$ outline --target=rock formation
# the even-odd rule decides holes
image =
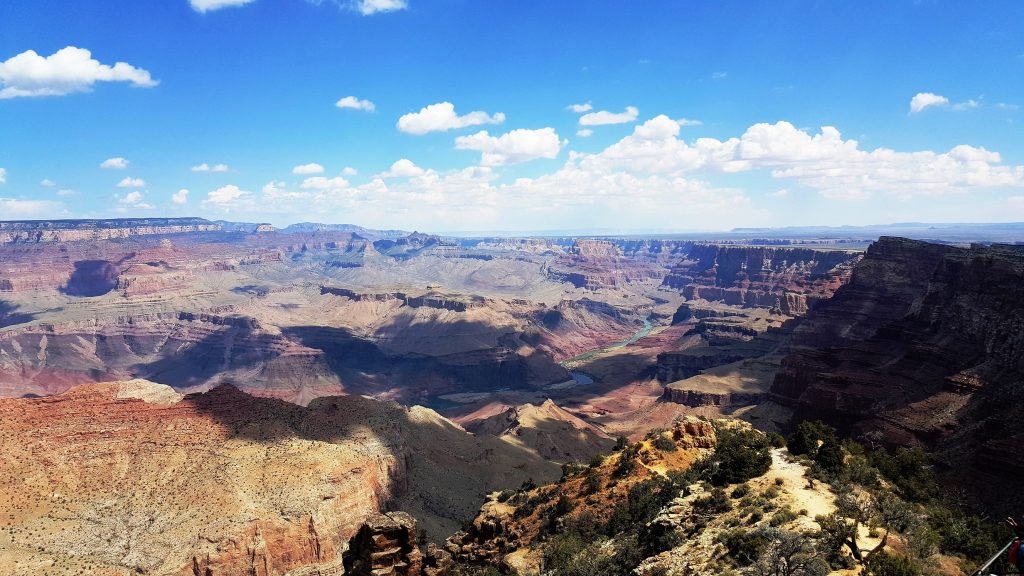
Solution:
[[[501,437],[514,444],[530,448],[545,458],[558,462],[586,462],[594,455],[610,451],[615,442],[599,428],[577,417],[556,405],[552,400],[548,399],[538,406],[529,404],[509,408],[504,412],[468,425],[467,429],[475,433]]]
[[[531,478],[554,479],[559,468],[533,453],[489,436],[475,437],[431,411],[351,396],[321,398],[304,407],[277,400],[252,397],[228,386],[183,398],[168,387],[136,381],[79,386],[54,397],[0,400],[0,505],[6,512],[0,523],[0,573],[10,575],[58,574],[142,572],[168,574],[280,574],[299,567],[316,567],[323,574],[336,574],[343,546],[369,515],[395,508],[411,511],[434,539],[450,533],[479,507],[483,494]]]
[[[1011,495],[1010,489],[998,490],[1000,477],[1010,483],[1015,476],[1012,453],[1020,454],[1024,439],[1015,423],[1021,408],[1020,384],[1024,376],[1024,247],[1003,245],[958,248],[895,238],[882,238],[870,247],[856,268],[850,283],[809,313],[792,335],[797,349],[785,359],[771,389],[773,398],[796,409],[796,418],[820,418],[851,434],[879,433],[892,445],[921,445],[931,449],[950,466],[950,476],[974,476],[967,486],[980,487],[977,474],[986,473],[994,477],[980,496],[994,498]]]
[[[349,542],[348,549],[342,557],[346,576],[419,576],[422,568],[422,556],[417,544],[416,521],[405,512],[391,512],[371,516],[366,520]]]

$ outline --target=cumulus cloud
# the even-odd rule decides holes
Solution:
[[[397,126],[399,130],[406,133],[420,135],[437,131],[442,131],[486,124],[498,124],[504,122],[506,116],[500,112],[491,115],[482,111],[476,111],[460,116],[456,113],[454,105],[449,102],[442,102],[426,106],[418,112],[405,114],[398,119]]]
[[[566,107],[574,113],[579,113],[581,114],[589,111],[593,108],[591,102],[579,104],[572,104]]]
[[[634,122],[638,116],[638,108],[629,105],[624,112],[618,113],[603,111],[591,112],[580,117],[579,121],[580,125],[587,126],[596,126]]]
[[[408,159],[402,158],[392,164],[389,170],[379,175],[382,178],[407,178],[422,175],[424,170]]]
[[[324,190],[341,190],[349,187],[349,182],[345,179],[341,177],[326,178],[326,177],[319,176],[306,178],[301,185],[301,189]]]
[[[591,129],[579,129],[576,133],[577,136],[585,138],[593,135],[593,130]]]
[[[347,96],[338,100],[335,105],[339,108],[344,109],[351,109],[371,112],[375,110],[375,104],[368,100],[358,98],[354,96]]]
[[[247,4],[254,0],[190,0],[191,7],[198,12],[203,13],[229,7],[240,6]]]
[[[354,176],[358,174],[358,170],[352,167],[347,166],[342,170],[342,174],[346,176]]]
[[[456,139],[456,149],[481,151],[482,155],[480,164],[484,166],[498,166],[519,163],[540,158],[554,159],[567,141],[561,140],[553,128],[549,127],[535,130],[523,129],[513,130],[498,137],[492,136],[485,130],[469,136],[461,136]]]
[[[962,144],[947,151],[897,151],[885,148],[863,149],[856,140],[844,138],[836,128],[826,126],[817,131],[801,130],[789,123],[756,124],[732,138],[681,138],[680,121],[659,115],[635,127],[631,134],[595,153],[570,152],[561,167],[540,176],[502,181],[502,165],[539,153],[531,138],[519,142],[484,132],[460,138],[464,148],[481,151],[481,165],[443,172],[402,159],[364,184],[355,185],[344,178],[312,177],[293,187],[282,181],[271,181],[256,195],[230,186],[205,205],[225,211],[237,211],[255,219],[265,214],[287,215],[294,219],[325,213],[343,213],[367,225],[414,228],[429,224],[450,229],[499,229],[511,222],[526,222],[538,229],[594,226],[596,222],[613,222],[640,229],[670,213],[706,227],[756,225],[771,217],[768,208],[759,208],[743,190],[713,183],[721,173],[758,173],[781,182],[775,192],[758,193],[760,202],[779,208],[781,199],[814,192],[834,201],[859,201],[882,196],[906,198],[918,195],[953,194],[992,188],[1005,192],[999,196],[1004,207],[1024,205],[1024,191],[1024,166],[1005,165],[997,152]],[[553,148],[564,145],[552,131]]]
[[[62,203],[53,201],[16,199],[12,198],[0,198],[0,214],[4,215],[5,219],[42,219],[62,216],[67,215]]]
[[[188,201],[189,190],[183,188],[174,193],[171,198],[173,203],[177,205],[185,205]]]
[[[99,166],[104,169],[124,169],[128,167],[130,163],[128,160],[122,157],[115,157],[104,160]]]
[[[2,184],[6,183],[6,169],[4,168],[0,168],[0,184]]]
[[[677,120],[677,123],[681,126],[702,126],[703,122],[699,120],[683,118]]]
[[[928,92],[922,92],[913,96],[910,102],[910,113],[915,114],[920,112],[929,107],[938,106],[944,106],[949,104],[949,99],[943,96]]]
[[[57,185],[56,184],[55,182],[49,179],[42,179],[44,180],[40,181],[40,186],[51,188]]]
[[[207,163],[204,163],[190,167],[190,171],[198,173],[225,173],[231,170],[228,165],[222,163],[211,165]]]
[[[120,204],[122,209],[128,208],[143,209],[152,209],[154,206],[144,202],[144,197],[142,193],[138,191],[133,191],[118,199],[118,203]]]
[[[298,165],[293,168],[292,173],[298,175],[318,174],[324,172],[324,167],[317,163],[307,163],[309,164]]]
[[[212,191],[208,192],[207,197],[202,203],[211,207],[227,210],[243,201],[247,202],[253,197],[252,193],[241,189],[237,185],[229,184]]]
[[[146,186],[144,179],[138,178],[126,177],[117,183],[117,187],[124,188],[138,188]]]
[[[79,193],[72,189],[61,189],[56,192],[57,196],[64,197],[75,196]]]
[[[148,71],[123,62],[117,62],[112,66],[104,64],[93,58],[90,50],[68,46],[45,58],[32,50],[25,51],[0,63],[0,99],[27,97],[61,96],[73,93],[90,91],[96,82],[127,82],[136,87],[153,87],[159,84]]]
[[[406,9],[408,6],[407,0],[357,0],[355,4],[358,11],[364,15],[371,15],[379,13],[386,13]]]
[[[844,139],[836,128],[827,126],[813,136],[787,122],[754,124],[739,137],[721,141],[711,138],[699,138],[691,144],[676,137],[678,124],[662,115],[636,127],[633,133],[597,154],[587,156],[581,164],[596,169],[612,168],[641,173],[681,174],[699,172],[741,172],[764,169],[774,178],[794,180],[831,198],[856,198],[871,192],[883,192],[901,196],[963,192],[970,188],[1024,186],[1024,166],[1002,166],[1000,155],[982,148],[960,145],[945,153],[929,151],[899,152],[889,149],[861,150],[856,140]]]

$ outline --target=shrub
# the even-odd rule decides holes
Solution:
[[[835,430],[819,421],[803,421],[798,424],[788,440],[788,448],[790,452],[795,455],[801,455],[806,454],[811,456],[815,455],[818,449],[819,443],[830,437],[835,437]]]
[[[769,525],[773,527],[778,527],[788,523],[796,519],[797,515],[788,508],[783,508],[776,512],[769,521]]]
[[[721,429],[719,434],[717,447],[709,462],[710,480],[714,485],[720,485],[745,482],[752,478],[760,476],[767,472],[771,465],[771,456],[767,439],[764,435],[756,431],[741,429]]]
[[[761,554],[768,542],[768,538],[762,530],[733,529],[722,532],[716,539],[726,548],[726,554],[738,564],[742,566],[750,566]]]
[[[657,450],[664,452],[673,452],[677,450],[677,446],[675,442],[664,436],[659,435],[653,440],[652,445]]]
[[[926,502],[938,496],[938,488],[931,465],[923,451],[919,449],[899,448],[895,454],[890,454],[883,449],[873,451],[869,458],[872,465],[879,470],[884,477],[895,485],[900,496],[909,501],[916,502]]]
[[[814,456],[814,462],[827,474],[831,476],[837,476],[843,471],[845,460],[845,455],[841,444],[836,436],[828,436],[821,444],[818,448]]]
[[[695,511],[708,515],[716,514],[726,512],[732,509],[732,505],[727,495],[723,489],[719,488],[714,488],[708,495],[695,499],[692,504]]]
[[[903,556],[897,556],[881,551],[868,559],[865,563],[865,569],[867,574],[871,576],[917,576],[921,574],[921,567],[911,559]]]
[[[750,493],[750,489],[749,485],[745,484],[740,485],[735,487],[731,494],[732,498],[737,499],[742,498],[746,496]]]

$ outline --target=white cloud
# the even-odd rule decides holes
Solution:
[[[252,0],[190,0],[191,7],[195,10],[201,13],[217,10],[228,7],[241,6],[252,2]]]
[[[579,104],[572,104],[566,107],[567,109],[572,111],[572,112],[581,114],[589,111],[593,108],[591,102]]]
[[[138,191],[134,191],[118,199],[118,203],[121,205],[122,209],[128,208],[143,209],[151,209],[155,207],[142,201],[144,198],[142,193]]]
[[[372,15],[378,13],[384,13],[406,9],[408,5],[407,0],[356,0],[356,6],[360,13],[364,15]]]
[[[41,186],[51,188],[57,185],[55,182],[49,179],[43,179],[40,183]]]
[[[424,170],[408,159],[402,158],[392,164],[389,170],[379,175],[380,178],[407,178],[422,175]]]
[[[241,189],[235,185],[226,185],[215,190],[208,192],[207,197],[202,203],[209,206],[226,210],[238,204],[243,201],[248,202],[252,197],[252,193]]]
[[[4,168],[0,168],[0,184],[2,184],[6,183],[6,169]]]
[[[712,74],[712,79],[717,80],[726,78],[728,75],[728,73],[723,71],[717,71]]]
[[[699,120],[683,118],[677,120],[677,123],[681,126],[685,127],[690,126],[702,126],[703,122]]]
[[[349,187],[349,182],[345,179],[341,177],[326,178],[321,176],[306,178],[301,185],[301,189],[324,190],[341,190]]]
[[[521,129],[513,130],[498,137],[490,136],[486,130],[467,136],[461,136],[456,139],[456,148],[480,151],[482,155],[480,164],[484,166],[498,166],[523,162],[540,158],[554,159],[567,142],[560,139],[554,128],[549,127],[535,130]]]
[[[679,123],[664,115],[659,115],[634,128],[634,136],[639,139],[650,140],[657,140],[675,137],[679,134],[680,130]]]
[[[124,169],[128,167],[130,163],[128,160],[122,157],[115,157],[104,160],[99,166],[104,169]]]
[[[910,113],[915,114],[920,112],[926,108],[934,106],[944,106],[949,104],[949,99],[943,96],[928,92],[921,92],[912,97],[910,104]]]
[[[969,110],[977,108],[981,105],[979,101],[973,99],[969,99],[966,101],[954,104],[952,107],[954,110],[961,111]]]
[[[605,111],[601,111],[593,112],[583,115],[579,120],[580,125],[587,126],[596,126],[634,122],[638,116],[638,108],[628,105],[624,112],[616,113]]]
[[[189,190],[183,188],[174,193],[171,198],[173,203],[177,205],[185,205],[188,201]]]
[[[134,191],[121,198],[119,202],[123,204],[136,204],[142,201],[142,194],[138,191]]]
[[[146,186],[146,182],[142,178],[137,178],[125,177],[119,183],[118,181],[117,187],[124,188],[140,188]]]
[[[593,130],[591,129],[579,129],[576,133],[577,136],[585,138],[593,135]]]
[[[38,200],[29,200],[6,198],[0,198],[0,214],[4,215],[5,219],[39,219],[63,216],[67,214],[61,202]]]
[[[418,112],[405,114],[398,119],[397,126],[400,131],[411,134],[421,135],[431,132],[448,130],[486,124],[498,124],[504,122],[506,116],[500,112],[491,115],[482,111],[474,111],[462,116],[457,115],[453,104],[449,102],[442,102],[426,106]]]
[[[158,84],[147,71],[123,62],[117,62],[112,66],[103,64],[92,58],[90,50],[68,46],[47,57],[41,56],[31,49],[0,63],[0,99],[27,97],[57,96],[89,91],[96,82],[127,82],[137,87],[152,87]]]
[[[352,167],[347,166],[342,170],[342,174],[346,176],[354,176],[358,174],[358,170]]]
[[[742,136],[722,141],[711,138],[698,138],[692,145],[676,137],[677,124],[663,115],[636,127],[633,133],[597,154],[588,155],[579,162],[590,170],[620,169],[635,173],[685,174],[699,172],[741,172],[765,169],[775,178],[794,180],[831,198],[859,198],[870,192],[882,192],[903,197],[925,194],[961,193],[979,187],[1024,187],[1024,166],[1002,166],[1000,155],[985,149],[961,145],[944,154],[931,151],[899,152],[890,149],[860,150],[857,140],[844,140],[837,129],[826,126],[817,134],[809,134],[786,122],[752,125]]]
[[[783,198],[788,197],[790,193],[788,189],[780,189],[776,191],[768,194],[769,197],[776,198]]]
[[[1024,208],[1024,195],[1020,195],[1016,196],[1011,196],[1006,199],[1013,207],[1018,208]]]
[[[293,168],[292,173],[298,175],[319,174],[324,172],[324,167],[317,163],[307,163],[309,164],[298,165]]]
[[[190,167],[190,171],[198,173],[225,173],[230,171],[230,167],[228,165],[221,163],[213,165],[207,163],[204,163]]]
[[[57,196],[64,197],[75,196],[79,193],[72,189],[61,189],[56,192]]]
[[[371,112],[375,110],[375,104],[368,100],[358,98],[354,96],[347,96],[338,100],[335,105],[339,108],[344,109],[353,109]]]

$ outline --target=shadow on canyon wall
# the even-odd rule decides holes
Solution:
[[[34,319],[35,315],[31,314],[18,312],[18,306],[2,300],[0,300],[0,328],[26,323]]]
[[[92,297],[104,295],[116,288],[119,271],[118,266],[113,262],[102,260],[82,260],[74,263],[74,269],[65,286],[61,288],[60,292],[68,296],[83,297]]]

